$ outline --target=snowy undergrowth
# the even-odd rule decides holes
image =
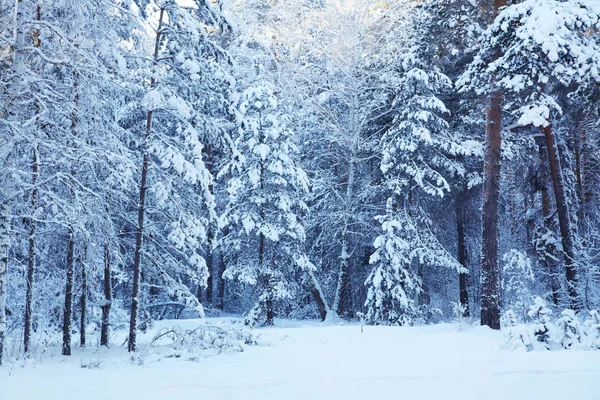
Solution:
[[[33,350],[26,358],[23,354],[19,342],[20,337],[14,335],[10,339],[7,363],[8,369],[34,367],[57,360],[79,359],[80,367],[86,369],[98,369],[119,364],[129,364],[144,366],[168,359],[178,359],[197,362],[213,356],[242,352],[249,346],[258,345],[258,335],[245,328],[241,322],[234,318],[217,318],[200,320],[172,320],[156,321],[144,332],[140,333],[139,347],[135,353],[127,353],[127,341],[128,333],[124,328],[113,332],[110,348],[99,347],[96,338],[87,336],[90,344],[86,347],[80,347],[73,343],[74,352],[72,358],[61,356],[61,336],[58,332],[48,333],[40,333],[33,342]],[[79,337],[75,335],[72,337],[78,341]]]
[[[578,315],[572,310],[565,310],[557,317],[553,318],[552,312],[541,298],[537,297],[528,311],[528,322],[519,322],[516,312],[509,310],[504,314],[503,321],[505,341],[504,348],[511,350],[524,350],[528,351],[537,350],[600,350],[600,314],[595,310],[583,312]]]

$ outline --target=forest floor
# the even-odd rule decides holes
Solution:
[[[258,345],[249,347],[240,353],[221,354],[192,361],[170,358],[154,359],[149,354],[141,366],[131,361],[123,346],[114,346],[109,350],[77,350],[70,358],[48,354],[36,361],[18,362],[0,369],[0,399],[5,400],[138,400],[198,399],[205,400],[224,400],[251,399],[264,400],[407,399],[514,400],[559,399],[600,400],[600,352],[582,351],[531,352],[507,351],[502,349],[502,334],[485,328],[462,327],[452,324],[421,327],[377,327],[353,325],[324,325],[280,320],[277,327],[255,329]],[[161,322],[155,330],[170,324],[188,328],[198,327],[199,320]],[[231,319],[207,319],[204,323],[231,325]],[[81,368],[91,364],[98,368]],[[153,336],[151,331],[142,340]]]

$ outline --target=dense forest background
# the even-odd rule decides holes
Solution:
[[[244,313],[247,324],[273,324],[274,318],[360,319],[373,324],[424,324],[472,315],[496,330],[505,311],[525,323],[536,296],[553,309],[591,310],[600,307],[598,162],[600,55],[598,28],[600,5],[595,1],[411,0],[0,0],[0,361],[6,337],[28,354],[62,330],[63,354],[71,354],[72,338],[108,346],[111,330],[129,325],[129,350],[136,350],[136,334],[157,319]]]

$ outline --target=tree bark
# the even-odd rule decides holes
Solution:
[[[575,310],[580,310],[581,306],[579,303],[577,293],[577,280],[575,260],[575,249],[573,233],[571,225],[570,214],[565,192],[564,179],[560,162],[560,157],[555,135],[551,124],[544,128],[544,134],[548,152],[548,158],[554,191],[558,217],[559,221],[559,227],[565,262],[565,272],[567,284],[567,289],[569,297],[570,307]]]
[[[465,225],[464,218],[464,209],[465,205],[463,193],[461,192],[455,197],[455,206],[457,230],[457,260],[463,268],[468,269],[468,264],[467,260],[468,258],[464,225]],[[460,303],[463,309],[463,317],[467,317],[470,316],[468,288],[467,289],[468,281],[468,273],[461,273],[459,275],[459,295]]]
[[[138,216],[138,222],[136,232],[136,237],[134,259],[133,284],[128,346],[128,352],[136,352],[137,330],[137,317],[139,306],[139,295],[141,282],[141,263],[144,229],[145,207],[145,202],[147,187],[147,179],[149,163],[149,141],[152,129],[153,111],[149,110],[147,114],[143,148],[143,155],[141,177],[139,189]],[[154,46],[153,63],[155,68],[158,64],[163,21],[165,9],[161,8],[160,10]],[[154,74],[150,84],[151,88],[156,86],[156,78]]]
[[[6,336],[6,314],[5,309],[7,285],[8,253],[10,245],[10,210],[8,204],[3,204],[0,208],[0,366],[3,366],[3,359]]]
[[[498,246],[499,234],[498,229],[500,182],[502,105],[503,97],[502,91],[498,89],[492,93],[489,106],[486,113],[485,161],[484,174],[482,220],[483,224],[482,237],[481,284],[481,326],[486,325],[495,330],[500,330],[500,275],[498,259]]]
[[[65,297],[63,323],[63,334],[62,355],[69,356],[71,355],[71,326],[72,310],[73,288],[74,264],[74,233],[72,229],[69,229],[67,241],[67,253],[66,274]]]
[[[104,302],[101,308],[102,312],[101,323],[101,333],[100,346],[109,346],[110,313],[112,304],[112,294],[111,271],[111,263],[109,249],[109,245],[105,243],[104,250],[104,298]]]

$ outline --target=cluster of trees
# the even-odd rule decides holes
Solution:
[[[501,309],[527,310],[537,295],[553,305],[578,311],[598,307],[600,296],[597,199],[598,84],[600,80],[599,8],[593,1],[506,2],[502,0],[307,0],[301,1],[233,0],[225,7],[217,0],[0,0],[0,356],[7,336],[23,338],[14,345],[27,354],[61,330],[63,354],[70,355],[74,332],[85,346],[87,333],[98,332],[100,345],[110,344],[110,330],[129,322],[129,351],[136,351],[136,333],[154,320],[218,312],[245,313],[247,324],[272,324],[275,316],[298,318],[352,318],[362,315],[373,324],[410,324],[435,321],[457,309],[465,316],[480,314],[482,324],[499,329]]]

